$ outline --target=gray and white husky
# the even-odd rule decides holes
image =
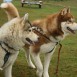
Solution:
[[[1,8],[5,8],[6,12],[8,15],[9,21],[3,25],[0,29],[0,70],[4,70],[4,73],[5,77],[12,77],[12,73],[11,75],[12,71],[12,66],[14,63],[16,59],[20,49],[26,44],[34,44],[32,43],[37,42],[39,37],[32,31],[30,31],[30,33],[28,28],[30,25],[28,21],[28,13],[24,15],[26,16],[22,17],[21,19],[16,11],[17,14],[9,12],[11,10],[6,9],[6,6],[8,9],[8,4],[10,6],[13,4],[7,3],[3,3],[1,6]],[[11,19],[11,16],[13,16],[15,15],[14,19],[13,17]],[[16,8],[14,6],[11,8]]]

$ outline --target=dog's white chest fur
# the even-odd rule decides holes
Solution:
[[[45,53],[49,52],[50,51],[56,46],[56,43],[49,43],[41,45],[40,50],[40,52]]]

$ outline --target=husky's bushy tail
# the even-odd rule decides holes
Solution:
[[[5,10],[6,13],[8,18],[8,21],[14,18],[19,17],[19,14],[17,8],[11,3],[2,3],[0,7]]]

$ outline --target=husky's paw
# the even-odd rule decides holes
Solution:
[[[36,68],[34,64],[29,64],[28,66],[33,69],[35,69]]]
[[[42,77],[42,75],[43,71],[38,71],[37,69],[36,74],[38,77]]]

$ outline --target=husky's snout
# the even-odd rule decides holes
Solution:
[[[33,44],[33,42],[28,38],[25,39],[31,44]]]
[[[26,41],[30,44],[36,44],[34,43],[38,42],[39,38],[39,36],[37,41],[32,41],[31,39],[27,38],[26,37]]]

